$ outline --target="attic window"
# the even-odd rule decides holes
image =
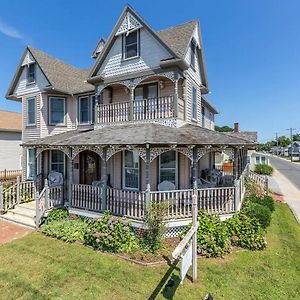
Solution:
[[[30,84],[35,82],[35,65],[36,64],[32,63],[28,65],[27,66],[27,84]]]
[[[194,40],[192,40],[191,43],[191,56],[190,63],[193,69],[194,68],[195,70],[195,58],[196,48],[196,44]]]
[[[137,30],[127,34],[129,33],[124,34],[123,37],[123,59],[127,59],[137,57],[139,56],[139,31]]]

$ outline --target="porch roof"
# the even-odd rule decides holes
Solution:
[[[253,147],[257,144],[250,140],[232,136],[219,132],[211,130],[190,124],[186,124],[179,128],[170,127],[153,123],[146,123],[142,124],[132,123],[132,124],[109,126],[100,129],[90,130],[75,130],[26,142],[22,146],[32,147],[63,146],[106,145],[143,145],[147,144],[156,145],[199,145],[206,146],[210,145],[215,146],[242,146]]]

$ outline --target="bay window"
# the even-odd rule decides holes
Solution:
[[[65,125],[65,115],[66,113],[65,100],[66,102],[65,98],[57,97],[49,97],[49,124],[52,125]]]
[[[137,152],[135,151],[129,151],[127,150],[123,152],[123,188],[127,189],[138,190],[139,190],[139,157]]]

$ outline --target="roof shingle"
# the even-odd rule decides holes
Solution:
[[[13,112],[8,111],[0,110],[0,131],[10,131],[21,132],[22,130],[22,115],[21,113]]]

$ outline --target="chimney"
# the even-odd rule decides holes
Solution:
[[[237,122],[235,123],[234,124],[234,132],[239,132],[239,123]]]

